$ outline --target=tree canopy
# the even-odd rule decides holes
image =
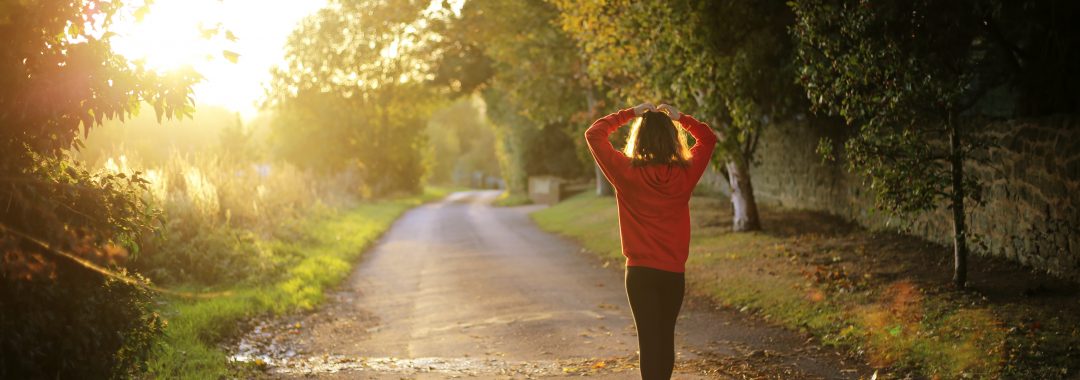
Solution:
[[[879,207],[900,214],[936,209],[944,199],[954,219],[955,282],[963,287],[966,274],[967,241],[965,201],[980,202],[980,184],[964,170],[986,144],[978,132],[985,119],[1078,110],[1076,74],[1080,67],[1075,51],[1080,38],[1067,18],[1080,14],[1078,5],[1061,2],[1006,2],[983,0],[939,2],[927,1],[804,0],[790,3],[798,18],[792,30],[798,42],[799,80],[814,109],[841,117],[855,130],[844,143],[843,156],[850,170],[862,174],[874,192]],[[820,150],[831,156],[832,143],[824,140]]]
[[[699,116],[725,136],[714,158],[729,180],[733,191],[732,202],[736,206],[735,229],[750,230],[760,228],[750,177],[750,164],[762,126],[785,121],[801,111],[804,101],[792,79],[792,42],[786,30],[794,18],[791,10],[781,2],[714,1],[710,2],[684,1],[650,2],[616,1],[604,3],[587,1],[562,0],[555,2],[562,12],[560,17],[562,28],[573,36],[589,59],[588,73],[593,80],[612,90],[617,98],[673,102],[687,112]]]
[[[75,372],[92,377],[123,377],[143,366],[154,338],[161,333],[162,320],[149,310],[149,291],[118,280],[122,275],[101,268],[115,268],[138,249],[138,238],[150,230],[155,212],[141,197],[142,177],[122,174],[95,174],[67,156],[70,150],[80,146],[80,136],[110,119],[125,119],[138,112],[143,103],[151,105],[158,119],[188,116],[192,111],[191,86],[201,78],[193,70],[183,69],[164,74],[145,68],[141,62],[128,60],[112,52],[110,26],[125,2],[98,0],[5,1],[0,7],[0,33],[6,37],[6,46],[0,54],[0,162],[0,195],[5,201],[5,211],[0,214],[0,249],[3,253],[0,271],[0,329],[19,332],[0,338],[0,354],[9,365],[0,370],[0,377],[58,377]]]
[[[337,0],[302,22],[289,39],[286,54],[287,66],[274,71],[267,106],[279,114],[272,126],[281,156],[303,167],[322,171],[354,169],[365,179],[365,191],[377,195],[401,191],[418,191],[423,174],[422,157],[423,128],[435,99],[429,85],[428,61],[423,59],[431,37],[424,13],[428,3],[423,1],[382,2]]]
[[[526,175],[553,174],[572,178],[581,176],[588,167],[584,145],[578,137],[594,114],[589,103],[597,103],[594,89],[584,74],[585,62],[573,42],[555,23],[559,15],[558,10],[550,4],[539,0],[508,2],[465,2],[458,16],[444,20],[437,64],[437,83],[462,84],[454,87],[463,91],[479,91],[487,106],[487,115],[496,127],[499,139],[500,163],[509,188],[516,193],[524,192]]]

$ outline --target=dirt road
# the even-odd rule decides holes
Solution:
[[[261,323],[239,343],[237,359],[266,361],[268,374],[283,377],[358,378],[436,378],[461,377],[505,378],[589,376],[603,378],[636,378],[636,338],[619,268],[606,268],[575,244],[537,229],[527,214],[539,206],[498,208],[489,205],[498,192],[461,192],[437,203],[421,206],[404,215],[358,265],[350,279],[315,313]],[[774,377],[779,378],[856,378],[867,373],[864,367],[844,362],[838,354],[808,342],[805,336],[769,326],[692,298],[686,304],[678,325],[678,362],[676,378]]]

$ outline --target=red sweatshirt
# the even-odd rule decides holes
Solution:
[[[585,133],[593,157],[615,189],[619,213],[620,234],[623,253],[627,260],[626,265],[652,268],[672,272],[683,273],[689,250],[690,230],[689,203],[691,193],[710,161],[717,139],[709,127],[684,113],[678,121],[697,141],[691,149],[692,157],[689,167],[663,165],[631,166],[631,159],[613,147],[609,140],[609,135],[635,117],[633,109],[625,109],[596,120]]]

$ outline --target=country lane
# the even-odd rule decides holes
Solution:
[[[329,294],[326,304],[315,312],[260,322],[233,348],[236,359],[266,362],[268,376],[287,378],[409,378],[436,379],[456,377],[513,378],[578,377],[637,379],[635,330],[622,283],[621,263],[603,263],[571,241],[538,229],[527,214],[543,206],[499,207],[491,206],[499,191],[458,192],[439,202],[423,205],[405,213],[371,250],[365,254],[348,280]],[[733,311],[716,307],[700,297],[688,297],[677,327],[677,379],[746,377],[852,379],[866,376],[866,367],[808,341],[806,336],[772,326]]]

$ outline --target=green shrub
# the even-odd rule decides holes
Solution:
[[[146,360],[155,341],[162,335],[163,321],[152,309],[150,291],[105,277],[70,263],[58,263],[55,280],[42,279],[33,281],[0,279],[0,356],[0,378],[118,378],[129,377],[144,370]]]
[[[275,271],[277,266],[270,248],[261,242],[249,231],[227,227],[214,227],[203,224],[188,224],[173,219],[163,231],[163,236],[152,244],[148,244],[141,256],[136,262],[136,269],[163,284],[184,284],[206,286],[219,286],[257,280],[266,277]]]
[[[312,212],[323,209],[323,198],[335,202],[345,199],[343,186],[315,185],[321,182],[311,174],[299,171],[288,165],[277,165],[231,162],[219,154],[207,153],[191,158],[175,153],[166,162],[152,166],[145,165],[137,156],[116,152],[102,164],[105,171],[115,173],[132,173],[143,171],[148,182],[145,199],[162,212],[160,228],[156,236],[144,236],[139,254],[134,258],[133,267],[159,283],[173,285],[221,287],[239,283],[250,283],[273,278],[282,260],[271,252],[272,248],[260,242],[279,235],[293,233],[297,228],[294,224]],[[348,182],[325,181],[342,185]]]

